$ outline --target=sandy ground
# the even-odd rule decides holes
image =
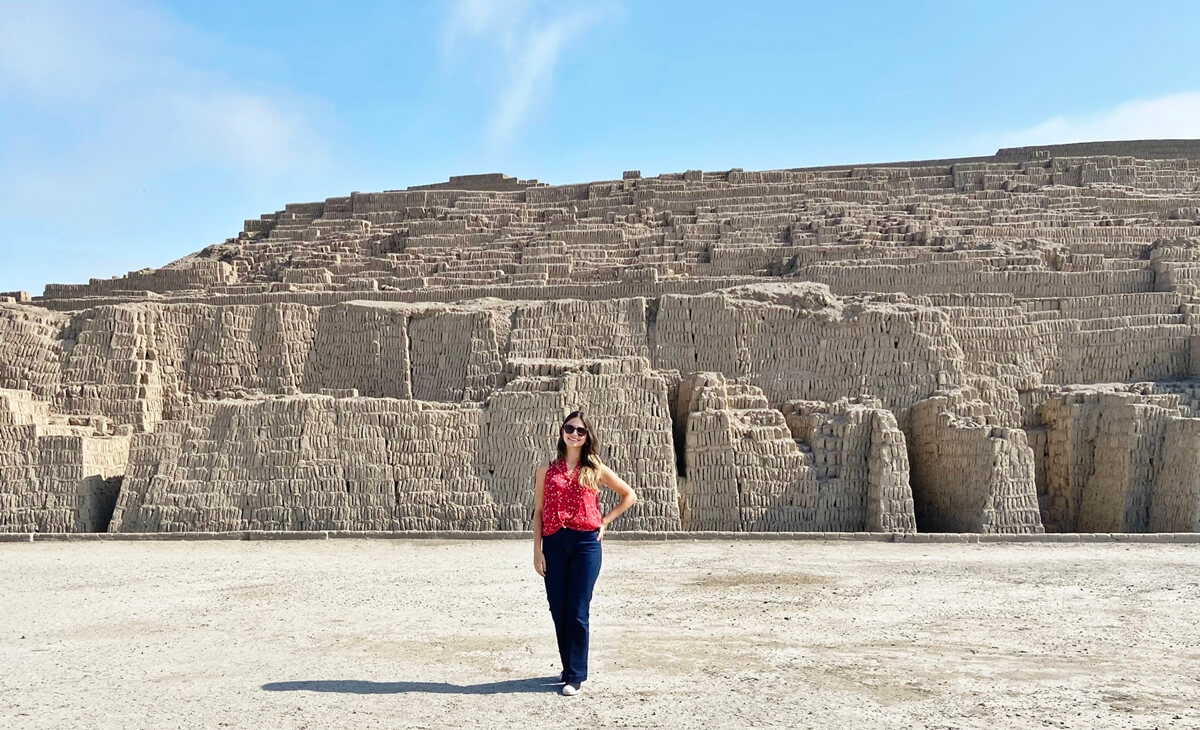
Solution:
[[[551,680],[559,668],[540,579],[532,572],[529,543],[516,541],[342,540],[290,542],[0,543],[0,728],[62,728],[679,727],[1198,728],[1200,720],[1200,546],[1132,544],[915,544],[808,542],[658,542],[609,539],[593,609],[591,677],[578,698],[559,697]]]

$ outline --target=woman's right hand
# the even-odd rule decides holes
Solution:
[[[543,552],[539,550],[535,552],[533,561],[535,570],[540,576],[544,578],[546,574],[546,561]]]

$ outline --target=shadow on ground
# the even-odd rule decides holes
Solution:
[[[266,683],[261,688],[267,691],[298,691],[366,694],[390,694],[413,693],[482,695],[489,694],[534,693],[556,691],[560,683],[557,676],[551,676],[466,685],[459,685],[442,682],[401,681],[395,682],[377,682],[358,680],[316,680]]]

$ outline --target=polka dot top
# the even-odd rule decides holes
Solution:
[[[597,492],[579,484],[579,467],[568,471],[564,460],[556,460],[550,464],[545,477],[543,495],[542,536],[551,535],[563,527],[580,531],[598,530],[602,523]]]

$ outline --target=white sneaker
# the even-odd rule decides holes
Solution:
[[[563,685],[560,693],[565,696],[573,696],[579,694],[581,691],[581,684],[577,684],[568,683]]]

